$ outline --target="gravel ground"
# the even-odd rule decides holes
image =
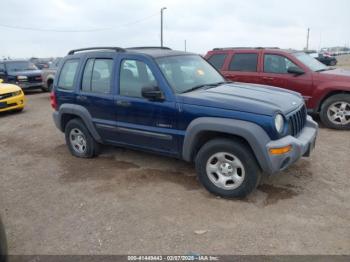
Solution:
[[[0,161],[2,165],[0,172],[0,213],[7,227],[10,254],[187,254],[191,252],[210,254],[350,254],[350,133],[321,128],[315,151],[310,158],[302,159],[289,169],[273,177],[265,178],[257,190],[245,200],[224,200],[209,194],[197,181],[193,167],[181,161],[155,155],[117,148],[105,148],[100,157],[89,160],[72,157],[66,148],[63,134],[55,128],[52,120],[48,94],[34,92],[27,95],[28,105],[24,112],[7,114],[0,116]]]

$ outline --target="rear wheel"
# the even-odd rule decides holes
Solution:
[[[93,138],[83,122],[79,119],[76,118],[69,121],[65,128],[65,135],[66,143],[72,155],[79,157],[86,158],[90,158],[98,155],[99,151],[99,145]]]
[[[227,198],[241,197],[245,197],[254,190],[260,181],[261,173],[255,157],[248,146],[241,142],[227,139],[214,139],[202,146],[196,157],[195,163],[198,176],[200,181],[208,191],[216,195]]]
[[[324,125],[330,128],[339,129],[350,129],[350,94],[338,94],[330,97],[324,101],[321,107],[320,117]]]

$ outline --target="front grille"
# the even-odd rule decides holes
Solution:
[[[33,83],[42,82],[42,79],[40,75],[35,75],[37,76],[28,76],[28,82]]]
[[[288,119],[289,125],[289,133],[293,136],[297,136],[301,131],[304,127],[306,123],[307,113],[307,111],[305,105],[303,107],[296,112],[289,116],[289,121]]]
[[[5,94],[0,94],[0,100],[2,100],[13,96],[13,94],[11,93],[7,93]]]

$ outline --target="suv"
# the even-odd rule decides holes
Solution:
[[[109,144],[158,153],[195,163],[196,169],[200,182],[211,192],[223,197],[244,197],[257,186],[262,173],[272,174],[284,169],[303,156],[308,156],[314,147],[318,126],[306,112],[302,97],[297,93],[273,87],[262,88],[251,84],[236,84],[227,82],[214,68],[199,55],[162,48],[92,48],[72,50],[63,60],[59,67],[51,95],[51,105],[55,109],[53,116],[55,124],[65,135],[66,143],[73,156],[87,158],[98,155],[100,144]]]
[[[20,86],[24,90],[31,89],[35,89],[39,88],[42,89],[43,87],[41,72],[32,62],[24,60],[4,60],[0,62],[0,78],[6,83],[14,84]]]
[[[326,66],[304,52],[274,48],[216,48],[206,54],[206,58],[210,63],[220,71],[226,79],[234,81],[260,84],[274,86],[292,90],[301,93],[306,103],[309,113],[319,114],[323,124],[330,128],[341,129],[350,129],[350,70],[331,68]]]

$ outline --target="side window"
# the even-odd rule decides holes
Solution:
[[[73,90],[74,88],[74,81],[77,71],[77,69],[79,64],[79,60],[75,59],[71,60],[67,60],[64,65],[61,71],[59,78],[58,85],[59,89],[69,90]]]
[[[157,83],[153,74],[149,67],[144,63],[140,61],[134,60],[123,60],[121,65],[120,72],[120,95],[125,96],[133,97],[137,97],[141,98],[142,96],[141,91],[143,87],[148,86],[157,86]]]
[[[229,70],[232,71],[238,71],[253,72],[257,72],[257,66],[258,58],[258,54],[253,53],[249,54],[247,53],[243,53],[245,54],[234,54],[234,55],[229,66]]]
[[[0,70],[1,72],[5,72],[5,65],[2,63],[0,63]]]
[[[265,54],[264,57],[264,72],[269,73],[283,74],[287,74],[288,72],[288,68],[293,66],[294,67],[299,67],[296,65],[291,61],[287,58],[283,56],[279,55]]]
[[[97,93],[109,93],[110,91],[112,74],[113,60],[111,59],[88,59],[84,69],[82,84],[81,88],[83,91]]]
[[[223,66],[224,63],[227,56],[226,54],[215,54],[211,56],[208,60],[212,66],[213,65],[216,69],[220,70]]]

